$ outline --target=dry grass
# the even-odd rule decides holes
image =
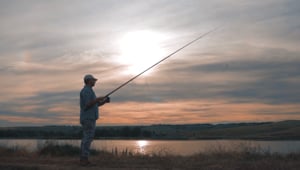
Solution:
[[[227,148],[215,147],[203,153],[199,153],[191,156],[181,156],[169,154],[162,149],[162,152],[155,153],[150,155],[144,155],[133,153],[129,151],[115,152],[115,150],[109,152],[92,150],[91,162],[97,163],[95,167],[87,167],[91,169],[118,170],[172,170],[255,170],[296,170],[300,169],[300,153],[282,154],[275,154],[260,150],[259,148],[242,146],[239,150],[235,151],[225,150]],[[28,152],[26,149],[17,147],[11,148],[0,147],[0,169],[6,169],[37,170],[41,169],[45,170],[56,169],[68,169],[72,170],[87,169],[86,167],[80,167],[78,161],[80,148],[68,145],[58,145],[51,143],[49,143],[43,147],[41,147],[35,152]]]

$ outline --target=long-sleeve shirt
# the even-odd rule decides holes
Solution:
[[[96,97],[95,93],[92,88],[93,87],[88,86],[84,86],[80,93],[80,122],[81,124],[83,120],[97,120],[99,117],[99,112],[98,107],[99,103],[97,103],[89,107],[86,105],[91,101],[96,99]]]

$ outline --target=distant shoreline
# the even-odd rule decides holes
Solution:
[[[160,125],[138,126],[101,126],[96,128],[95,139],[100,140],[258,140],[271,141],[288,140],[293,141],[300,140],[300,120],[286,120],[288,121],[272,122],[250,123],[245,123],[213,124],[194,124],[172,125]],[[77,139],[81,139],[82,131],[80,126],[56,126],[31,127],[14,127],[8,128],[4,127],[0,127],[0,139]]]
[[[271,139],[265,138],[267,139],[259,138],[209,138],[189,139],[175,138],[169,139],[171,138],[97,138],[97,137],[93,139],[96,140],[151,140],[156,141],[154,140],[167,141],[188,141],[207,140],[233,140],[233,141],[237,140],[248,141],[248,140],[255,141],[300,141],[300,139]],[[81,140],[81,138],[0,138],[0,140]]]

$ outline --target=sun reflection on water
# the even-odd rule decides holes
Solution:
[[[149,145],[149,141],[143,140],[139,140],[135,142],[137,143],[136,144],[138,153],[140,153],[145,154],[146,152],[146,147]]]

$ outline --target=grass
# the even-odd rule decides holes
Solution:
[[[135,153],[128,150],[118,151],[114,148],[111,152],[99,150],[92,150],[91,155],[91,161],[97,163],[97,166],[88,169],[120,169],[125,170],[129,169],[166,170],[175,170],[179,169],[188,170],[267,170],[298,170],[300,167],[300,152],[286,154],[272,153],[265,151],[258,147],[244,145],[235,150],[229,150],[220,146],[213,147],[202,153],[195,154],[190,156],[182,156],[169,154],[168,152],[163,149],[159,152],[147,155]],[[52,142],[47,142],[44,146],[40,146],[37,151],[31,152],[28,151],[24,148],[14,147],[8,148],[4,147],[0,147],[0,169],[70,169],[74,170],[83,168],[78,165],[78,161],[81,148],[69,145],[59,145]]]

